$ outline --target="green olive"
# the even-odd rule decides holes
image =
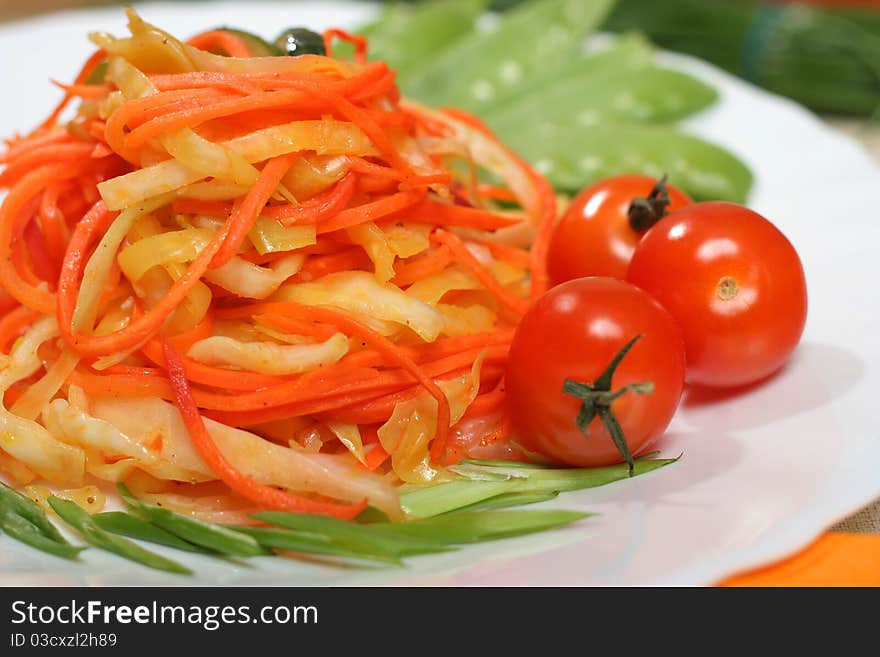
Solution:
[[[285,55],[294,56],[306,54],[326,55],[326,51],[323,38],[320,34],[305,28],[289,28],[280,34],[273,44]]]

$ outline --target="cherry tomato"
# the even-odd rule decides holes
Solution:
[[[766,377],[781,367],[799,341],[806,320],[807,296],[804,272],[799,257],[788,239],[768,220],[747,208],[731,203],[713,202],[692,205],[669,215],[648,231],[637,248],[629,268],[628,279],[655,297],[678,321],[686,341],[688,382],[711,386],[733,386],[747,384]]]
[[[649,176],[632,174],[607,178],[581,191],[573,200],[554,230],[548,251],[548,273],[553,284],[586,276],[608,276],[625,280],[629,262],[637,244],[646,230],[669,211],[673,211],[691,204],[691,199],[679,189]]]
[[[608,408],[618,421],[631,454],[641,453],[665,430],[678,405],[684,384],[685,356],[681,333],[669,313],[646,293],[623,281],[604,277],[574,279],[553,288],[535,302],[518,325],[510,350],[506,378],[506,396],[514,441],[557,462],[575,466],[597,466],[622,462],[624,453],[614,441],[603,416]],[[587,384],[592,384],[599,413],[585,424],[588,436],[579,428],[578,417],[587,396],[564,392],[564,386],[587,392]],[[602,386],[602,376],[620,350],[637,336],[641,336],[623,357],[607,384]],[[615,391],[635,385],[641,389],[626,391],[611,402],[597,393]],[[653,381],[652,393],[637,385]]]

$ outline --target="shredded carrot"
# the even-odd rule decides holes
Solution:
[[[471,238],[471,240],[486,247],[495,258],[508,262],[516,266],[528,269],[532,263],[529,251],[489,240],[476,238]]]
[[[367,39],[361,36],[352,34],[346,31],[339,29],[328,29],[323,34],[323,39],[327,56],[333,56],[333,39],[337,38],[345,42],[352,44],[355,48],[355,56],[358,62],[362,62],[366,61],[368,45]]]
[[[496,139],[478,119],[459,111],[439,113],[402,101],[395,74],[385,62],[366,62],[367,40],[338,29],[323,33],[328,55],[254,60],[248,41],[227,30],[212,30],[191,38],[190,46],[228,58],[224,71],[180,70],[161,57],[128,59],[155,87],[155,93],[126,98],[113,65],[101,81],[93,74],[108,58],[104,51],[93,53],[73,81],[58,84],[65,98],[36,132],[7,140],[0,161],[0,353],[8,354],[16,340],[44,317],[56,318],[61,339],[45,341],[38,354],[44,363],[72,350],[79,360],[60,391],[92,398],[159,398],[176,404],[195,449],[217,478],[216,493],[257,506],[351,518],[365,507],[359,495],[334,499],[266,486],[259,474],[241,472],[224,456],[207,429],[204,417],[281,441],[264,423],[354,423],[365,448],[360,462],[334,434],[322,437],[321,455],[350,465],[352,475],[387,485],[398,482],[400,462],[379,443],[378,428],[396,418],[397,405],[418,398],[436,401],[436,427],[426,452],[434,465],[463,458],[462,446],[450,439],[450,402],[442,390],[471,374],[475,360],[482,358],[476,397],[463,414],[493,428],[505,405],[504,375],[516,324],[533,299],[547,289],[546,248],[556,211],[553,190],[534,169],[502,147],[524,178],[509,188],[480,179],[498,163],[481,160],[459,120]],[[345,272],[377,272],[381,258],[387,275],[373,282],[405,303],[416,302],[412,286],[454,268],[469,271],[472,290],[451,290],[435,313],[438,334],[428,342],[417,332],[363,313],[275,300],[296,286],[329,276],[345,282]],[[246,356],[304,347],[319,350],[339,332],[348,339],[346,350],[307,372],[279,375],[267,363],[218,365],[196,359],[195,344],[221,335],[252,345]],[[245,185],[234,175],[203,175],[200,165],[171,147],[170,136],[194,158],[204,153],[223,164],[224,148],[248,161],[259,173]],[[479,255],[486,252],[521,271],[521,282],[503,286]],[[509,245],[507,229],[528,222],[538,230],[530,250]],[[265,254],[247,239],[253,227],[264,224],[274,244]],[[36,374],[9,387],[4,400],[13,404],[36,379]],[[443,153],[473,153],[470,170],[457,170]],[[128,280],[125,249],[144,266],[137,280]],[[157,231],[157,253],[131,248]],[[340,41],[353,45],[353,59],[331,58]],[[215,58],[184,48],[190,68]],[[79,305],[94,311],[87,328],[74,320]],[[73,98],[82,104],[66,126],[60,118]],[[504,440],[510,427],[500,422],[486,440]],[[308,131],[308,146],[294,142],[299,129]],[[100,454],[107,464],[119,460],[120,454]],[[229,280],[236,267],[243,272],[241,280]],[[198,245],[184,242],[198,233]]]
[[[327,233],[355,226],[370,221],[374,221],[401,211],[418,203],[425,195],[425,191],[416,189],[402,192],[368,203],[341,211],[332,218],[318,224],[318,234]]]
[[[265,165],[256,182],[250,189],[242,202],[234,211],[228,227],[225,239],[210,263],[210,268],[220,267],[228,262],[236,253],[267,202],[276,189],[282,178],[292,164],[295,155],[286,155],[272,159]]]
[[[189,45],[201,49],[233,57],[251,57],[253,54],[245,41],[235,34],[226,30],[211,30],[195,36],[188,41]]]
[[[233,492],[265,508],[292,512],[321,514],[349,520],[358,515],[368,505],[366,500],[354,505],[349,505],[317,501],[294,495],[260,483],[236,469],[227,459],[213,441],[190,393],[188,380],[182,363],[178,355],[166,342],[162,347],[176,404],[195,447],[208,466]]]
[[[441,245],[425,253],[416,255],[409,259],[395,263],[396,276],[391,280],[395,284],[402,287],[441,272],[448,266],[452,259],[451,250],[445,245]]]
[[[453,257],[469,270],[484,286],[490,292],[496,297],[501,304],[515,313],[522,315],[527,310],[529,305],[527,301],[516,295],[500,284],[496,278],[476,258],[467,248],[463,241],[453,233],[439,228],[434,234],[435,239],[440,243],[448,247]]]
[[[75,86],[85,82],[98,65],[106,59],[106,53],[102,50],[98,50],[89,57],[76,77],[74,81]],[[66,107],[72,97],[69,93],[65,93],[64,97],[50,114],[43,122],[36,132],[47,129],[55,125],[58,118]]]
[[[0,319],[0,352],[4,353],[8,353],[11,345],[17,337],[23,333],[26,328],[41,316],[40,312],[25,306],[19,306],[19,307],[5,314]]]

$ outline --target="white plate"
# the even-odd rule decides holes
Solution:
[[[548,534],[481,545],[444,555],[411,559],[406,569],[342,568],[261,558],[243,565],[176,554],[198,572],[189,579],[160,574],[90,549],[79,564],[71,564],[0,537],[0,584],[42,585],[219,584],[319,585],[708,585],[736,571],[780,558],[807,544],[832,523],[880,495],[877,392],[880,388],[880,318],[869,261],[879,255],[880,227],[876,211],[880,170],[865,151],[797,105],[761,91],[698,61],[669,55],[669,60],[712,83],[721,93],[721,102],[689,123],[689,129],[730,148],[747,162],[757,177],[750,205],[774,220],[791,239],[804,259],[811,305],[806,333],[792,363],[768,384],[745,394],[713,400],[687,399],[661,446],[666,454],[685,453],[680,463],[639,478],[590,491],[565,494],[552,505],[600,513],[576,526]],[[0,88],[15,90],[15,102],[0,103],[0,134],[30,129],[59,96],[46,79],[69,80],[90,50],[84,33],[101,28],[119,33],[125,28],[121,8],[52,15],[0,27]],[[144,17],[182,36],[222,23],[270,35],[291,24],[355,26],[373,11],[363,3],[267,3],[143,5]]]

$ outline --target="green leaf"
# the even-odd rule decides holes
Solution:
[[[495,496],[457,509],[457,512],[467,512],[487,510],[494,510],[511,507],[528,505],[551,500],[558,497],[558,491],[551,492],[521,493],[509,493]]]
[[[264,550],[254,538],[223,526],[212,524],[165,509],[150,505],[137,500],[123,484],[118,484],[117,488],[127,506],[153,524],[188,542],[225,555],[248,557],[264,554]]]
[[[368,506],[355,518],[355,522],[363,524],[369,524],[379,522],[389,522],[389,518],[386,513],[372,506]]]
[[[130,540],[112,534],[103,530],[95,523],[90,514],[71,501],[51,496],[47,500],[59,517],[79,532],[83,539],[90,544],[146,566],[163,571],[181,574],[192,574],[190,569],[176,562],[145,549]]]
[[[503,494],[518,493],[541,494],[590,488],[629,478],[629,467],[625,464],[593,468],[522,467],[520,463],[474,462],[469,460],[449,469],[461,478],[447,483],[413,489],[401,495],[401,505],[407,514],[421,518],[434,516],[456,510]],[[678,459],[642,459],[635,462],[633,476],[645,473],[673,462]]]
[[[425,541],[430,540],[446,545],[473,543],[523,535],[561,527],[587,517],[592,514],[563,510],[528,510],[524,511],[485,511],[448,514],[402,523],[375,526],[376,530],[386,532],[389,536],[412,537]]]
[[[366,554],[385,555],[393,558],[417,554],[431,553],[439,551],[434,544],[419,541],[417,537],[399,540],[389,540],[385,534],[376,532],[375,529],[388,523],[380,523],[361,525],[319,515],[278,512],[263,512],[252,515],[255,519],[295,531],[307,536],[320,537],[336,545]]]
[[[594,126],[574,126],[569,123],[555,124],[544,120],[539,116],[529,124],[499,131],[500,138],[544,173],[556,188],[574,192],[599,179],[624,172],[641,172],[658,178],[667,173],[671,183],[684,189],[698,200],[724,200],[745,203],[752,181],[751,172],[740,160],[724,149],[670,127],[658,125],[625,124],[606,121]]]
[[[12,538],[44,552],[68,559],[75,559],[85,547],[71,545],[67,541],[59,542],[46,536],[42,529],[9,508],[10,507],[0,508],[0,529]]]
[[[105,512],[91,516],[95,523],[102,529],[111,533],[180,549],[186,551],[200,553],[210,553],[211,551],[188,542],[169,532],[136,516],[122,512]]]
[[[393,554],[343,545],[316,534],[312,534],[286,529],[238,526],[237,530],[246,534],[258,541],[260,545],[268,549],[279,549],[305,553],[367,560],[396,565],[401,565],[400,559]]]
[[[52,524],[43,508],[26,496],[16,491],[10,487],[0,482],[0,511],[6,509],[20,516],[36,527],[45,537],[57,543],[69,545],[68,541],[64,538],[56,527]]]
[[[500,16],[494,29],[472,31],[407,76],[401,78],[401,86],[407,94],[430,105],[452,106],[475,110],[512,95],[539,77],[554,74],[576,55],[579,44],[604,18],[613,4],[612,0],[537,0],[522,5]]]

